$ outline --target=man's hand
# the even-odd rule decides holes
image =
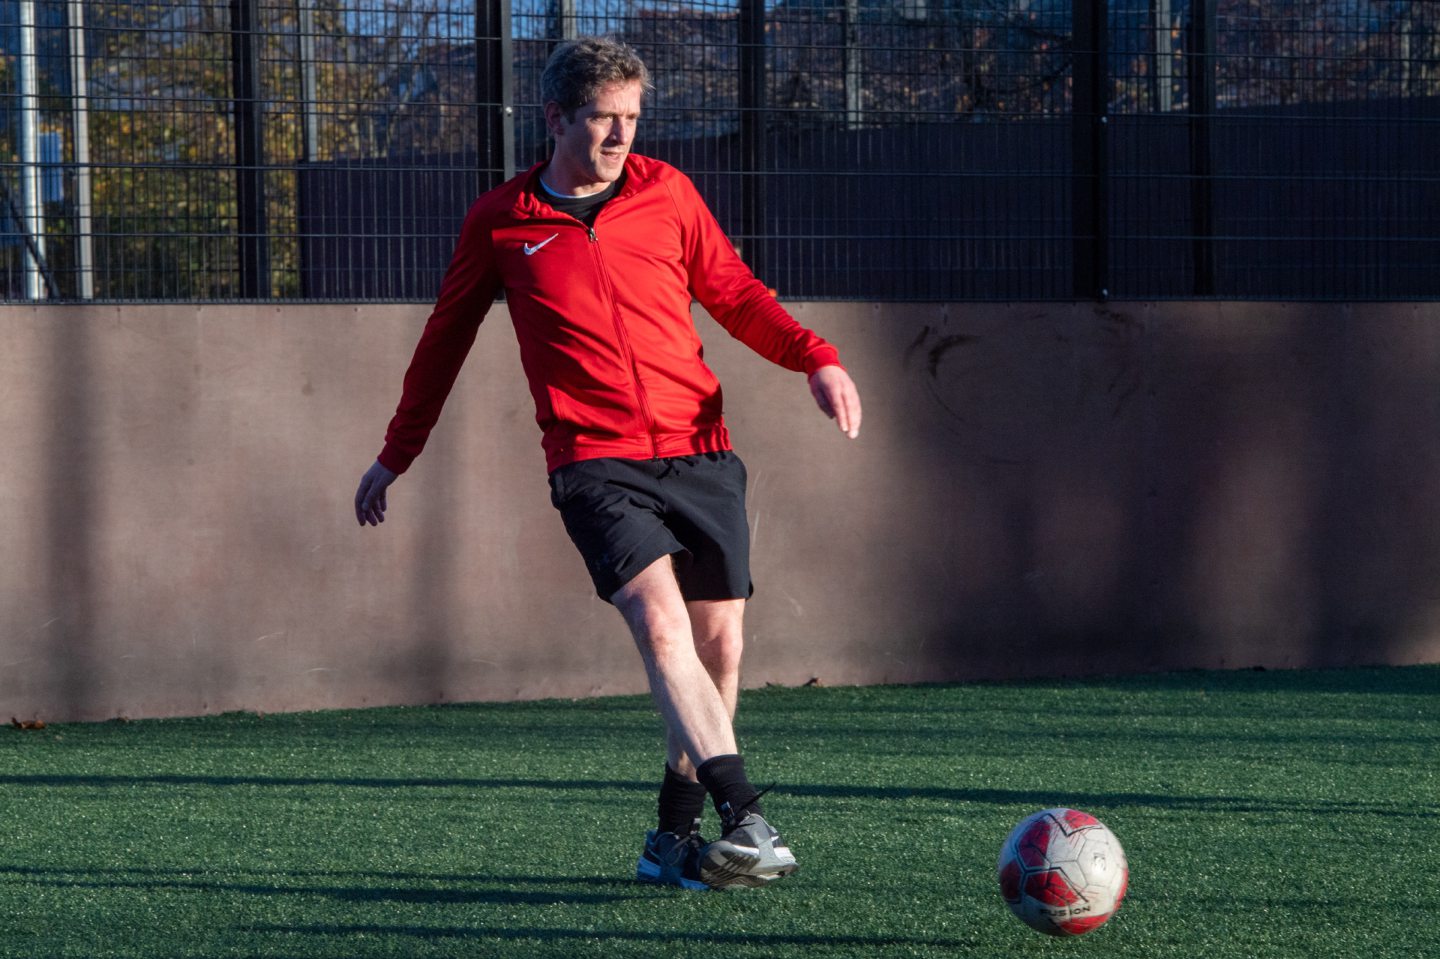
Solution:
[[[355,507],[357,519],[362,527],[368,524],[373,526],[383,522],[387,506],[386,493],[387,487],[397,479],[397,475],[376,461],[366,472],[360,482],[355,498]]]
[[[816,370],[809,378],[810,389],[821,411],[836,421],[839,429],[852,439],[857,438],[861,422],[861,405],[857,389],[852,379],[842,367],[829,365]]]

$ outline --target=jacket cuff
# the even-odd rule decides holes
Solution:
[[[401,452],[388,443],[376,459],[384,467],[397,475],[403,474],[410,467],[415,457]]]
[[[809,352],[803,359],[803,368],[807,377],[814,374],[818,369],[827,366],[835,366],[845,369],[840,362],[837,349],[828,343]]]

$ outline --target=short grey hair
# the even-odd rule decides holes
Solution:
[[[548,60],[541,77],[542,103],[558,103],[567,119],[573,120],[576,110],[595,99],[604,87],[618,83],[623,84],[639,81],[645,94],[653,91],[648,69],[636,51],[623,41],[607,36],[585,36],[563,43],[554,50]]]

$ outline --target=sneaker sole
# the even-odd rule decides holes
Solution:
[[[776,863],[763,865],[759,849],[755,847],[716,842],[708,847],[700,867],[700,878],[712,888],[725,888],[731,886],[762,887],[777,879],[783,878],[797,872],[798,866],[786,848],[782,847],[784,854]]]
[[[682,877],[674,881],[666,881],[661,878],[661,869],[659,865],[649,860],[642,858],[637,864],[636,877],[637,881],[645,884],[678,888],[693,891],[710,891],[712,887],[701,881],[687,879]]]

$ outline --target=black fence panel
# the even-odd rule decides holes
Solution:
[[[655,77],[636,150],[671,161],[691,175],[748,262],[782,297],[908,300],[1237,297],[1327,299],[1436,298],[1440,289],[1440,3],[1312,0],[185,0],[164,4],[0,0],[0,297],[6,300],[429,300],[435,294],[464,211],[477,194],[546,156],[539,74],[556,42],[581,33],[616,33],[640,49]]]

